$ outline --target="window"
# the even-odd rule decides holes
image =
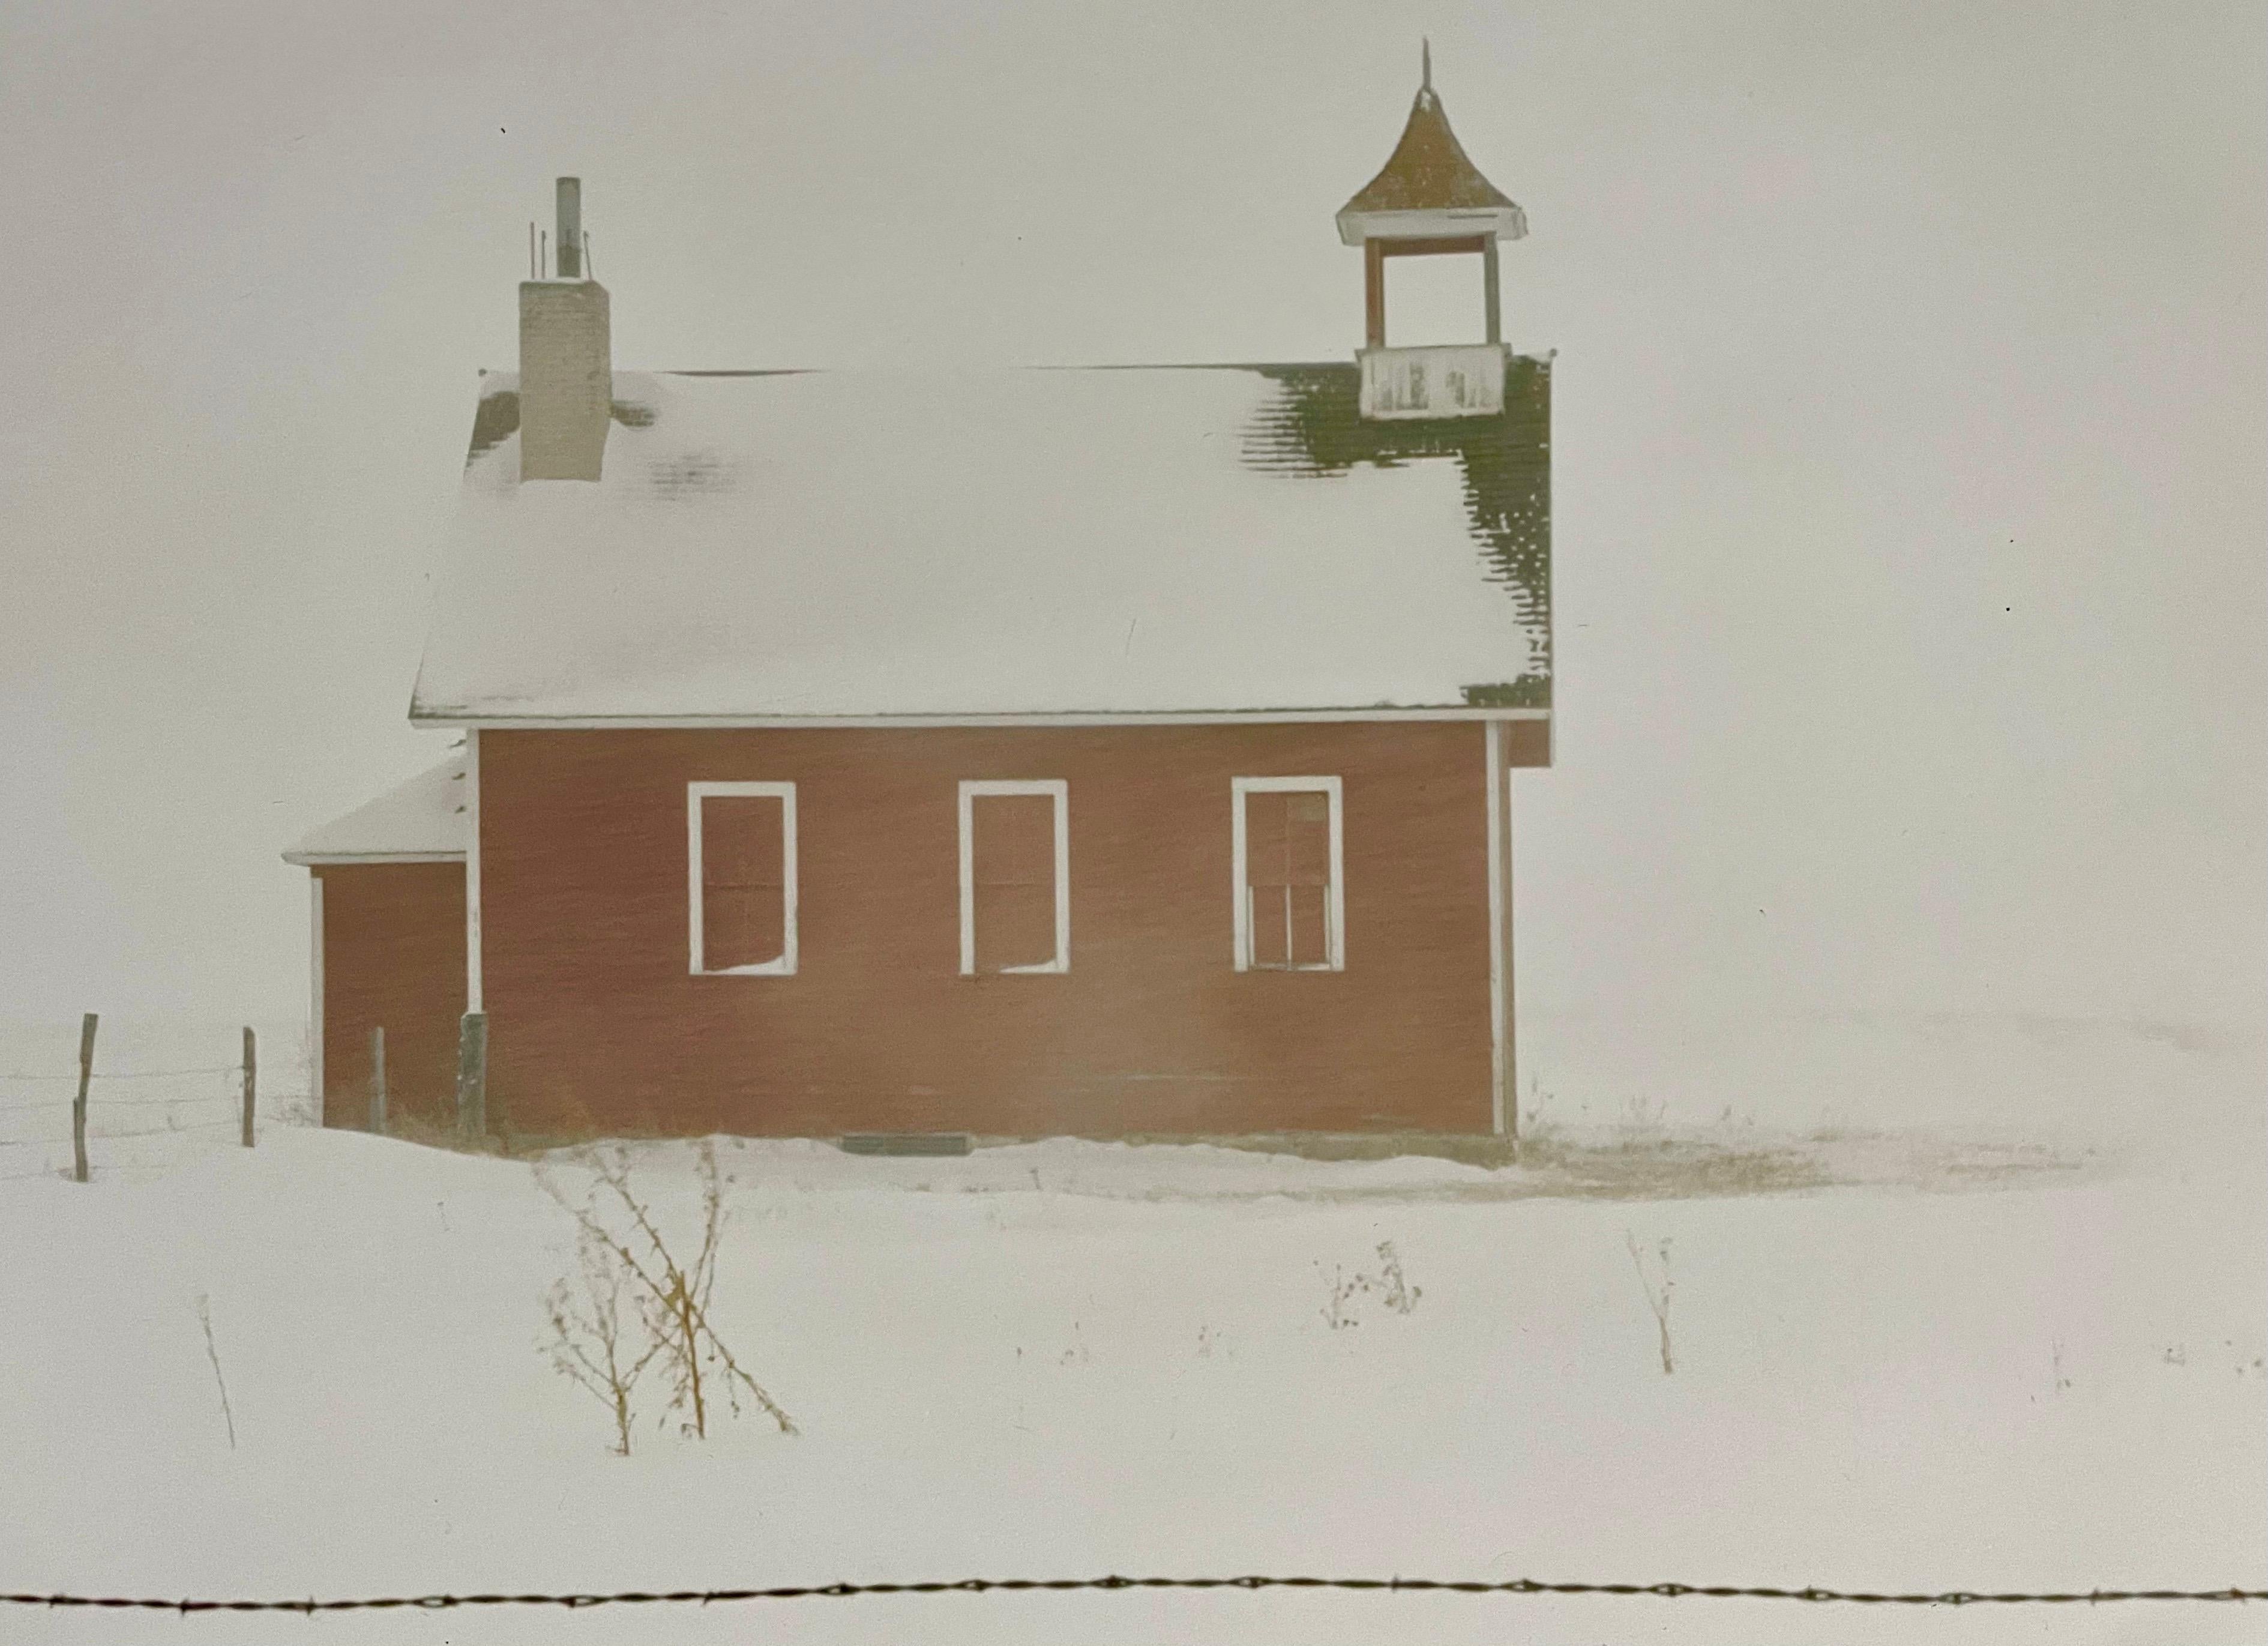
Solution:
[[[1235,970],[1340,971],[1344,965],[1344,929],[1342,780],[1334,777],[1233,779]]]
[[[966,780],[959,787],[960,898],[960,971],[964,977],[985,973],[1062,973],[1069,970],[1067,784],[1059,780]]]
[[[688,875],[691,971],[696,975],[793,975],[797,968],[796,786],[792,783],[696,782],[688,785]]]

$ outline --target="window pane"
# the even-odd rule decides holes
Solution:
[[[1281,968],[1290,963],[1290,940],[1288,889],[1279,886],[1252,887],[1248,894],[1252,951],[1251,964],[1258,968]]]
[[[702,853],[704,886],[781,886],[784,882],[784,801],[777,796],[706,796],[702,802]]]
[[[710,886],[705,889],[703,913],[703,970],[720,971],[779,961],[784,954],[784,892],[779,886]]]
[[[976,889],[974,912],[976,964],[979,971],[997,971],[1012,968],[1048,965],[1056,959],[1055,900],[1051,873],[1047,885],[980,885]]]
[[[1280,792],[1251,792],[1245,794],[1246,817],[1247,884],[1254,886],[1280,886],[1287,880],[1286,838],[1289,795]]]
[[[1301,887],[1322,887],[1329,884],[1330,867],[1329,814],[1329,797],[1325,793],[1294,793],[1288,796],[1285,879],[1290,884]]]
[[[1323,966],[1329,963],[1328,919],[1328,888],[1319,884],[1286,887],[1284,893],[1288,911],[1290,963],[1296,966]]]
[[[979,795],[972,797],[971,827],[974,880],[979,886],[1044,886],[1052,893],[1055,876],[1054,797],[1041,795]]]

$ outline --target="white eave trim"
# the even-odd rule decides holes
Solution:
[[[306,867],[372,864],[389,864],[465,861],[467,854],[463,850],[434,852],[353,853],[290,852],[283,854],[284,860],[289,864]]]
[[[777,716],[718,714],[669,715],[525,716],[412,712],[411,722],[418,726],[480,729],[784,729],[804,727],[902,729],[926,727],[978,727],[1263,724],[1403,721],[1548,721],[1550,709],[1460,706],[1434,708],[1314,709],[1236,712],[1196,712]]]
[[[1446,239],[1494,233],[1501,241],[1524,238],[1528,231],[1523,210],[1515,204],[1501,207],[1467,207],[1365,211],[1342,210],[1336,220],[1344,245],[1360,246],[1366,240]]]

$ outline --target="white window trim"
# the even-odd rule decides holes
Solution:
[[[1344,888],[1343,783],[1338,776],[1305,776],[1298,777],[1236,777],[1232,779],[1233,902],[1234,970],[1239,972],[1256,971],[1342,971],[1345,964]],[[1327,903],[1326,962],[1314,965],[1260,968],[1254,963],[1252,915],[1247,876],[1248,862],[1246,796],[1252,793],[1323,793],[1328,796],[1330,882]]]
[[[688,782],[688,788],[689,950],[692,976],[795,976],[798,964],[798,871],[796,785],[792,782]],[[784,948],[779,959],[751,965],[711,970],[704,967],[703,896],[702,802],[711,797],[771,797],[782,801]]]
[[[1516,1093],[1509,985],[1511,912],[1509,776],[1500,725],[1491,721],[1484,731],[1488,866],[1486,880],[1490,925],[1489,959],[1491,1049],[1491,1124],[1495,1134],[1506,1134],[1514,1114]]]
[[[482,897],[481,842],[481,734],[478,727],[468,728],[465,740],[466,757],[463,801],[466,811],[465,889],[466,892],[466,990],[468,1012],[484,1012]]]
[[[1053,801],[1055,956],[1049,963],[1002,969],[997,975],[1067,973],[1070,956],[1070,915],[1066,780],[1061,779],[1022,780],[983,779],[960,781],[958,800],[960,917],[960,975],[977,976],[976,960],[973,799],[986,796],[1050,796]]]
[[[322,1124],[325,1096],[324,1044],[325,1024],[325,942],[324,882],[320,874],[309,874],[311,927],[310,1083],[317,1125]]]

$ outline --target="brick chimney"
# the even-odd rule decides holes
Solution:
[[[612,402],[609,298],[606,289],[586,277],[580,225],[579,179],[563,176],[556,184],[556,277],[524,281],[519,287],[520,478],[599,480]]]

